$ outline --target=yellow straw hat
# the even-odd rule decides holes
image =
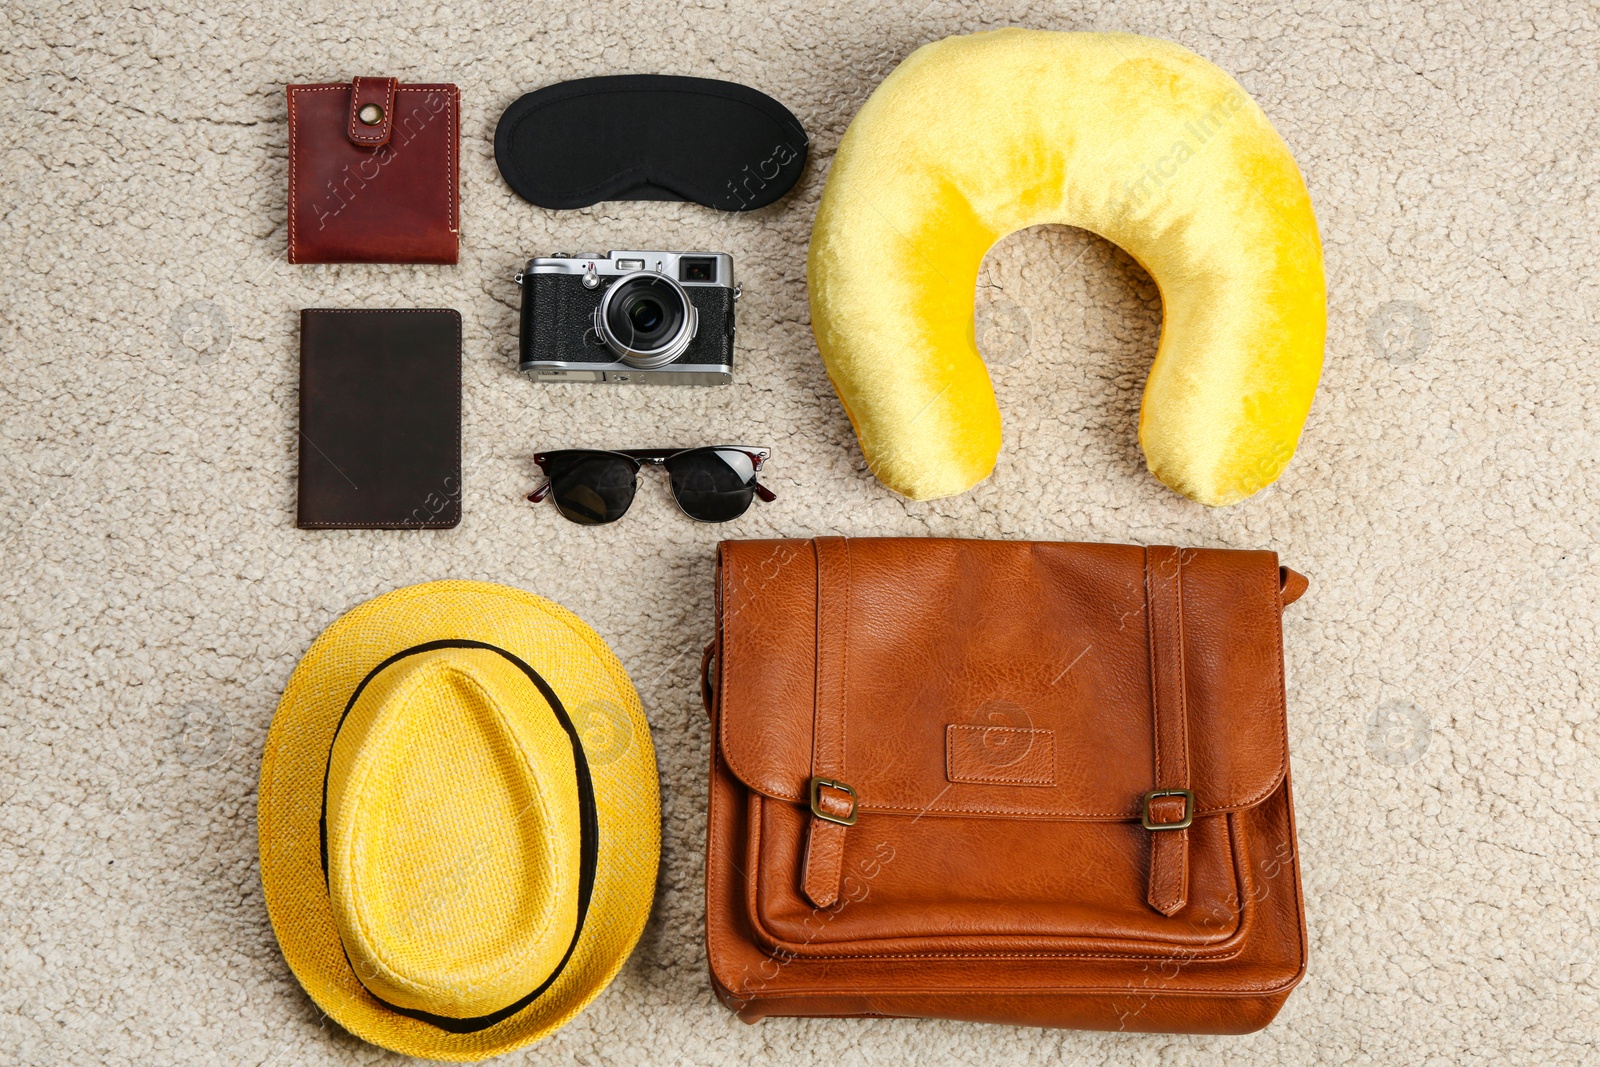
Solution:
[[[535,1042],[569,1021],[609,984],[636,944],[650,911],[659,860],[659,792],[653,745],[636,692],[616,657],[593,630],[559,605],[519,590],[480,582],[440,581],[397,590],[348,611],[314,642],[290,679],[269,732],[262,766],[258,813],[261,872],[269,914],[286,960],[313,1000],[337,1023],[366,1041],[407,1055],[457,1061],[481,1060]]]

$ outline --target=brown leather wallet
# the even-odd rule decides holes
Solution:
[[[393,78],[359,77],[348,83],[287,86],[289,145],[288,251],[290,263],[456,263],[458,254],[458,150],[460,121],[458,88],[448,84],[401,85]]]
[[[1280,614],[1308,585],[1269,552],[1091,544],[821,537],[812,541],[732,541],[719,546],[716,636],[702,674],[714,727],[707,853],[707,948],[714,988],[740,1016],[919,1016],[1104,1030],[1242,1034],[1268,1025],[1305,972],[1306,938],[1290,788]]]

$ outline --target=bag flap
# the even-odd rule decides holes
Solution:
[[[841,564],[820,575],[813,541],[724,541],[719,550],[718,724],[720,749],[729,768],[748,787],[770,798],[808,803],[817,689],[819,579],[843,599],[843,771],[834,776],[855,788],[860,812],[1112,821],[1137,820],[1154,781],[1150,638],[1146,622],[1145,551],[1135,545],[876,538],[846,540]],[[1288,768],[1281,642],[1282,580],[1275,553],[1187,548],[1180,555],[1182,656],[1191,782],[1198,816],[1251,807],[1271,795]]]

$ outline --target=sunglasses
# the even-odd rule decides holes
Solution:
[[[756,496],[770,503],[776,495],[757,481],[757,474],[771,454],[767,447],[711,446],[689,449],[567,450],[539,453],[533,458],[548,480],[527,498],[535,504],[550,496],[563,516],[576,524],[597,525],[614,522],[625,514],[636,495],[638,471],[646,463],[664,467],[669,475],[672,494],[680,509],[691,518],[706,523],[726,522],[743,514]]]

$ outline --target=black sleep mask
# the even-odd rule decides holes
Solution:
[[[794,185],[804,168],[808,147],[807,135],[794,115],[771,97],[742,85],[723,81],[662,75],[624,75],[578,79],[541,88],[518,99],[500,117],[495,136],[495,156],[502,175],[515,192],[536,205],[552,209],[574,209],[609,200],[684,200],[727,211],[748,211],[774,203]]]

